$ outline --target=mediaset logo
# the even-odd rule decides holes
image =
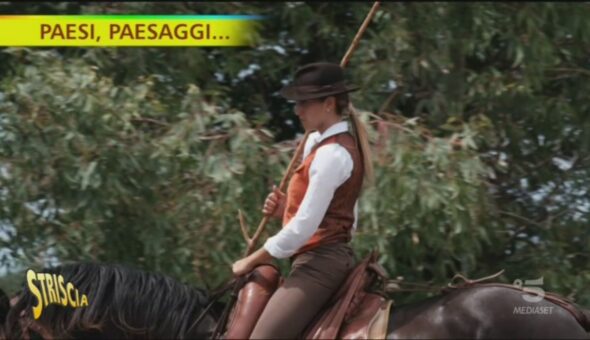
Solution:
[[[543,285],[543,277],[539,277],[541,278],[530,280],[524,280],[524,285],[522,280],[518,279],[514,281],[513,285],[520,289],[530,294],[525,294],[521,297],[527,302],[536,303],[542,301],[545,297],[545,291],[540,287],[536,287]],[[553,308],[552,306],[515,306],[512,314],[552,314]]]

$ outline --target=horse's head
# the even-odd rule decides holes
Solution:
[[[27,331],[23,331],[23,328],[27,328],[19,318],[10,317],[11,307],[18,303],[19,299],[18,295],[13,296],[10,300],[9,296],[0,288],[0,339],[9,338],[13,338],[17,337],[24,338],[29,338],[31,334]],[[29,328],[33,329],[36,326],[29,325]],[[38,332],[34,331],[38,336]]]
[[[6,336],[12,338],[27,338],[31,335],[35,334],[43,338],[60,338],[64,337],[81,338],[97,337],[116,338],[131,337],[154,338],[172,337],[177,338],[207,337],[214,326],[215,317],[211,314],[197,324],[194,321],[208,301],[207,295],[202,291],[180,283],[167,276],[150,273],[122,266],[91,263],[79,263],[45,269],[41,272],[56,277],[63,277],[62,285],[53,289],[54,297],[49,299],[57,302],[61,297],[68,298],[65,294],[70,294],[71,299],[81,299],[82,294],[87,297],[87,305],[70,306],[52,302],[45,304],[38,299],[46,301],[51,293],[47,287],[43,298],[26,284],[8,313],[0,314],[6,321]],[[59,289],[68,283],[73,287],[63,294]],[[34,317],[33,308],[43,304],[42,311]]]

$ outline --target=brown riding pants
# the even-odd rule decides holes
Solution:
[[[294,339],[303,335],[302,333],[311,322],[332,295],[338,289],[356,263],[353,250],[348,243],[339,242],[322,245],[298,255],[292,263],[289,275],[271,297],[259,319],[251,335],[251,339]]]

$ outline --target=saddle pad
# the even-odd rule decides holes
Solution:
[[[373,321],[369,326],[369,333],[367,339],[386,339],[387,335],[390,314],[393,303],[393,300],[387,300],[377,313]]]
[[[389,315],[393,301],[385,298],[380,295],[372,293],[365,294],[361,303],[353,316],[345,322],[338,335],[338,338],[347,339],[384,339],[386,338],[389,319]]]

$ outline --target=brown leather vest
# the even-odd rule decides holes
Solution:
[[[349,242],[351,238],[351,231],[354,221],[354,206],[361,192],[364,171],[361,154],[352,135],[348,132],[343,132],[327,138],[316,144],[310,153],[296,169],[289,183],[287,194],[286,208],[283,217],[283,228],[294,217],[303,199],[309,183],[309,171],[317,150],[321,146],[332,143],[338,143],[350,153],[353,161],[353,169],[350,177],[336,189],[335,193],[323,219],[318,228],[306,244],[296,251],[292,258],[306,251],[314,248],[322,244],[336,242]]]

